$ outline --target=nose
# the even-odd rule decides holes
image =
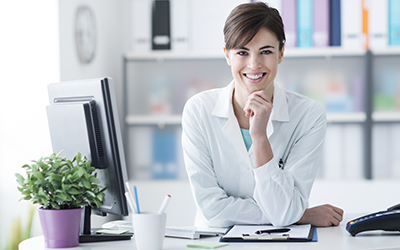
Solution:
[[[258,55],[254,55],[249,57],[248,66],[251,69],[260,69],[262,66],[260,57]]]

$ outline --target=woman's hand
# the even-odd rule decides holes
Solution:
[[[262,91],[257,91],[250,94],[245,104],[244,108],[245,116],[249,118],[249,133],[252,138],[254,153],[254,168],[261,167],[272,159],[274,155],[266,133],[267,126],[271,113],[273,105],[270,99],[264,90],[260,90]]]
[[[306,209],[302,217],[297,223],[298,224],[311,224],[315,226],[320,227],[338,226],[343,219],[343,215],[344,211],[341,209],[331,205],[327,204],[325,205],[317,206],[312,208]]]
[[[261,136],[266,136],[266,130],[268,122],[273,106],[271,101],[264,90],[260,90],[262,91],[257,91],[250,94],[245,104],[244,108],[245,116],[250,118],[249,121],[249,130],[250,134],[253,138]]]

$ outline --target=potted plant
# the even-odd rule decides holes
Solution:
[[[20,186],[18,189],[24,196],[19,200],[30,200],[34,203],[40,204],[39,212],[39,216],[45,240],[46,247],[53,248],[74,247],[79,245],[79,233],[83,206],[100,206],[104,200],[104,192],[107,187],[103,188],[99,186],[100,181],[97,177],[97,173],[94,173],[95,169],[88,160],[79,153],[74,157],[72,161],[60,156],[61,152],[57,154],[53,154],[48,157],[43,157],[29,165],[21,166],[26,169],[27,178],[24,178],[21,174],[16,174],[17,181]]]

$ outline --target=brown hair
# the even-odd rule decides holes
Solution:
[[[224,28],[224,32],[225,46],[226,50],[234,49],[243,47],[251,41],[261,28],[265,28],[273,32],[276,36],[279,42],[279,48],[281,52],[286,39],[282,19],[278,11],[274,8],[270,7],[266,4],[262,2],[253,2],[239,5],[234,8],[226,20]]]

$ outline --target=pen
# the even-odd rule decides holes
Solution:
[[[131,209],[132,212],[136,213],[136,210],[133,204],[133,202],[130,197],[128,192],[126,192],[124,193],[127,200],[128,204]]]
[[[158,213],[161,214],[163,214],[165,211],[171,197],[171,195],[167,194],[160,208]]]
[[[262,230],[258,230],[255,232],[256,234],[271,233],[284,233],[290,231],[290,229],[288,228],[281,228],[279,229],[274,229]]]
[[[138,215],[140,212],[138,200],[137,190],[136,186],[133,186],[135,201]]]
[[[134,195],[131,188],[130,189],[129,182],[127,182],[125,183],[130,199],[131,203],[133,207],[131,208],[133,208],[132,211],[136,213],[137,213],[133,203],[135,199],[134,200]]]

